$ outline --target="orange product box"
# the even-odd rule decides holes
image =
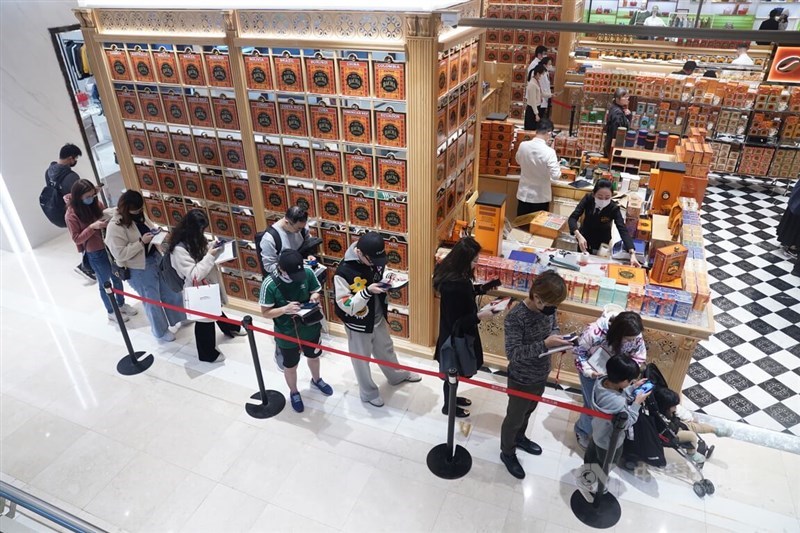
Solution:
[[[116,46],[112,46],[112,48],[105,51],[109,67],[109,71],[112,79],[118,81],[132,81],[131,72],[128,63],[127,56],[124,51],[116,48]]]
[[[158,94],[151,92],[149,88],[139,92],[138,93],[141,109],[144,120],[150,122],[165,122],[165,120],[162,102]]]
[[[393,201],[379,200],[379,226],[385,230],[401,233],[407,232],[407,204]]]
[[[246,297],[246,291],[243,278],[239,275],[226,272],[222,274],[223,283],[225,287],[226,294],[231,297],[245,299]]]
[[[370,95],[369,78],[369,62],[358,60],[356,56],[351,54],[348,59],[339,60],[340,84],[340,93],[345,96],[356,97],[367,97]]]
[[[255,133],[274,134],[278,134],[276,106],[274,102],[270,102],[262,97],[258,100],[249,102],[251,112],[253,129]]]
[[[161,96],[167,122],[174,124],[189,125],[189,114],[183,96],[180,94],[176,94],[171,90],[166,94],[162,94]]]
[[[284,155],[286,162],[286,170],[288,175],[299,178],[311,179],[311,160],[309,148],[302,147],[296,143],[292,146],[284,146]]]
[[[319,105],[314,105],[310,106],[311,122],[311,135],[317,138],[333,140],[339,139],[338,110],[334,107],[329,107],[323,103]]]
[[[368,144],[372,142],[370,110],[361,110],[355,105],[351,108],[347,108],[342,110],[345,140],[349,142]]]
[[[229,98],[224,94],[219,97],[212,97],[212,104],[215,120],[217,127],[221,129],[236,130],[240,130],[238,114],[236,107],[236,102],[234,98]]]
[[[156,158],[167,159],[173,159],[173,154],[169,138],[169,134],[165,131],[157,129],[148,131],[148,136],[152,155]]]
[[[254,241],[256,233],[255,220],[252,215],[239,213],[234,215],[234,232],[237,238],[243,240]]]
[[[276,180],[271,180],[267,182],[262,182],[262,192],[264,197],[265,209],[283,214],[288,208],[288,203],[286,189],[285,185],[281,183],[277,183]]]
[[[192,170],[184,169],[179,169],[179,177],[183,194],[186,196],[202,199],[204,199],[202,181],[199,173]]]
[[[361,192],[348,196],[348,206],[349,222],[354,225],[370,228],[375,227],[375,199],[364,196]]]
[[[382,99],[405,100],[405,64],[392,62],[388,57],[388,61],[382,62],[377,62],[373,65],[375,76],[375,87],[376,97]]]
[[[142,120],[142,116],[140,106],[135,92],[131,91],[127,88],[116,89],[116,95],[122,117],[125,120]]]
[[[209,98],[208,97],[194,94],[186,96],[186,100],[188,109],[190,122],[194,126],[202,128],[214,128],[213,115]]]
[[[303,81],[301,61],[300,57],[292,57],[287,51],[281,56],[274,58],[274,63],[276,78],[277,89],[280,91],[293,92],[303,92]]]
[[[181,195],[180,183],[178,178],[176,169],[172,167],[157,166],[155,170],[159,183],[161,191],[166,194]]]
[[[306,58],[305,62],[306,72],[306,86],[308,91],[317,94],[336,94],[335,77],[334,72],[335,68],[333,59],[325,58],[318,54],[312,58]]]
[[[251,55],[243,55],[244,61],[247,88],[251,89],[265,91],[272,90],[273,85],[272,78],[272,72],[270,56],[262,56],[257,50]]]
[[[346,216],[346,212],[344,206],[344,194],[330,190],[318,191],[319,216],[324,219],[333,222],[345,222]]]
[[[543,211],[537,214],[530,223],[529,232],[536,235],[548,238],[556,238],[562,230],[567,221],[567,217],[553,213]]]
[[[220,236],[234,238],[234,228],[230,212],[212,209],[209,212],[209,231],[216,236]]]
[[[220,139],[220,147],[222,158],[222,162],[224,167],[229,169],[246,170],[246,163],[243,151],[243,145],[242,141],[229,136],[225,139]]]
[[[378,169],[379,188],[387,190],[402,192],[406,192],[407,188],[406,181],[406,161],[401,159],[396,159],[391,153],[388,157],[379,157],[377,161]]]
[[[646,279],[645,270],[642,268],[638,268],[625,265],[615,264],[608,264],[608,277],[613,279],[618,283],[624,285],[630,285],[635,284],[643,287],[646,283]]]
[[[397,147],[401,148],[406,146],[406,115],[403,113],[395,113],[392,108],[387,108],[387,111],[375,111],[377,134],[377,144],[385,146]]]
[[[282,133],[286,135],[307,136],[308,133],[305,106],[301,104],[297,104],[291,99],[286,103],[280,103],[278,107],[280,111],[281,121]]]
[[[205,76],[202,61],[202,55],[199,53],[195,53],[192,49],[187,47],[184,52],[178,52],[178,59],[181,69],[182,77],[184,85],[202,86],[206,86]]]
[[[346,182],[353,185],[368,187],[374,187],[374,179],[373,160],[372,156],[362,154],[361,150],[357,150],[353,153],[346,153],[345,158]]]
[[[280,146],[272,144],[268,141],[261,143],[256,142],[256,147],[258,159],[259,171],[266,174],[281,175],[283,174],[283,166]]]
[[[448,90],[448,81],[447,72],[448,60],[446,57],[439,60],[438,64],[437,77],[437,97],[442,97]]]
[[[387,266],[392,269],[404,271],[408,270],[408,245],[403,242],[399,242],[394,236],[389,238],[385,239],[385,248],[388,261]]]
[[[315,165],[315,170],[316,178],[324,181],[333,182],[342,182],[342,176],[341,154],[337,151],[332,151],[325,149],[313,149]]]
[[[316,217],[316,206],[313,189],[309,189],[301,186],[292,187],[288,187],[289,195],[289,200],[290,206],[297,205],[307,211],[310,217]]]
[[[167,213],[161,200],[156,198],[144,198],[146,212],[149,219],[154,222],[161,225],[168,225]]]
[[[393,310],[387,311],[387,323],[393,335],[404,338],[409,338],[409,316]]]
[[[208,53],[204,56],[209,76],[209,85],[216,87],[233,88],[230,69],[230,59],[228,55],[219,53],[219,51],[215,49],[212,53]]]
[[[261,287],[263,282],[257,279],[245,278],[245,296],[248,301],[259,302]],[[258,271],[257,274],[261,274]]]
[[[203,189],[206,200],[215,202],[226,203],[228,201],[224,179],[222,175],[214,172],[210,172],[202,174]]]
[[[158,79],[161,83],[170,84],[179,84],[180,82],[178,75],[178,71],[175,54],[171,51],[167,51],[165,47],[161,46],[159,50],[153,52],[153,58],[155,65],[155,70],[158,75]]]
[[[321,231],[323,253],[327,256],[340,259],[343,258],[348,247],[347,234],[335,229],[327,229],[323,228]]]
[[[149,164],[140,163],[136,163],[135,167],[139,184],[141,189],[151,191],[160,191],[158,181],[153,166]]]
[[[653,266],[650,272],[650,277],[656,281],[665,282],[675,280],[681,277],[688,254],[688,249],[684,246],[680,244],[674,244],[657,249],[655,253],[655,257]]]
[[[252,201],[249,184],[248,180],[238,178],[226,177],[228,192],[231,203],[239,206],[252,207]],[[181,170],[181,176],[184,174]]]

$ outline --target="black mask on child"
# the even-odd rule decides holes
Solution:
[[[544,315],[551,316],[555,314],[557,310],[557,306],[545,306],[541,311]]]

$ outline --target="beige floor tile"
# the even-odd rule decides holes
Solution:
[[[221,484],[217,484],[212,490],[180,531],[187,533],[199,533],[203,532],[214,533],[224,533],[247,532],[251,529],[266,506],[266,502],[252,497]]]
[[[434,531],[453,532],[495,532],[503,528],[508,514],[508,508],[495,506],[484,501],[476,494],[473,498],[451,492],[446,497],[433,529]]]

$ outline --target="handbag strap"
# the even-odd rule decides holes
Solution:
[[[292,301],[288,296],[286,290],[285,283],[282,283],[279,277],[271,273],[270,276],[273,280],[281,294],[288,304]],[[310,291],[307,290],[307,297],[305,301],[310,301]]]

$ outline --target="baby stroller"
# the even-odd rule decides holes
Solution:
[[[702,470],[703,463],[697,464],[689,458],[688,450],[691,445],[679,442],[676,431],[673,430],[673,422],[662,414],[654,394],[650,394],[643,404],[637,421],[633,427],[633,438],[625,439],[622,460],[622,465],[627,470],[632,471],[640,461],[656,467],[663,467],[667,464],[664,452],[665,447],[674,449],[699,475],[701,479],[693,483],[693,490],[701,498],[707,494],[711,495],[716,491],[712,482],[704,477]],[[668,388],[667,383],[660,371],[655,364],[650,363],[646,366],[644,377],[654,384],[655,388]],[[698,437],[697,452],[709,458],[713,452],[714,446],[708,447],[702,438]],[[684,425],[680,429],[689,429]]]

